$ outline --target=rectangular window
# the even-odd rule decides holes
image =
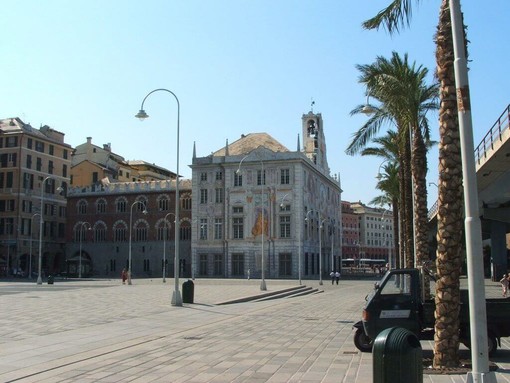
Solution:
[[[290,170],[288,169],[281,169],[280,176],[280,183],[283,184],[287,185],[290,184]]]
[[[201,172],[200,177],[200,181],[207,181],[207,173],[205,172]]]
[[[242,174],[235,172],[234,173],[234,186],[239,187],[243,185],[243,183]]]
[[[67,165],[65,164],[63,164],[62,171],[62,175],[63,177],[67,177]]]
[[[217,181],[221,181],[223,178],[223,173],[221,171],[217,171],[215,174],[215,178]]]
[[[233,209],[233,214],[242,214],[243,212],[243,207],[241,206],[234,206]]]
[[[234,276],[243,276],[244,274],[244,254],[232,254],[232,269],[231,274]]]
[[[287,253],[280,253],[279,256],[279,275],[282,277],[288,277],[292,275],[292,259],[291,254]]]
[[[48,161],[48,172],[49,174],[53,174],[54,164],[53,166],[53,161],[49,160],[51,161]]]
[[[214,227],[214,240],[223,239],[223,219],[221,218],[215,218]]]
[[[18,137],[16,136],[12,136],[10,137],[6,137],[6,147],[11,148],[19,146],[17,144]]]
[[[36,169],[37,171],[41,171],[42,169],[42,159],[38,157],[36,161]]]
[[[33,140],[30,138],[28,138],[27,141],[27,147],[28,149],[32,149],[33,144]]]
[[[54,145],[51,145],[50,143],[49,148],[49,154],[53,156],[54,154]]]
[[[222,276],[223,274],[223,255],[221,254],[214,254],[213,275],[218,276]]]
[[[257,173],[257,185],[265,185],[266,183],[266,174],[265,169],[263,173],[262,170],[258,170]]]
[[[6,175],[6,188],[12,188],[13,186],[13,172],[7,172]]]
[[[64,159],[68,159],[68,151],[69,150],[65,149],[63,151],[63,157]]]
[[[244,237],[244,229],[243,218],[241,217],[235,217],[237,218],[233,218],[233,238],[236,239],[243,239]]]
[[[208,190],[206,189],[200,189],[200,204],[207,204],[208,200]]]
[[[286,215],[284,216],[280,216],[280,237],[283,238],[290,238],[291,234],[291,226],[290,228],[291,217]]]
[[[27,155],[26,160],[26,165],[27,169],[31,169],[32,167],[32,157],[31,155]]]
[[[199,275],[206,276],[207,274],[207,254],[200,254],[199,257]]]
[[[216,188],[215,191],[215,203],[223,203],[224,201],[224,189],[220,188]]]
[[[44,153],[44,143],[39,141],[35,141],[35,150],[39,152]]]

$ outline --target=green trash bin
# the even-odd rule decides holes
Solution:
[[[414,383],[423,382],[423,372],[422,349],[418,337],[413,333],[406,329],[398,327],[394,327],[384,330],[376,337],[373,347],[373,383],[392,383],[399,382]]]
[[[47,284],[54,284],[54,276],[52,275],[48,275],[47,282]]]
[[[182,284],[182,297],[183,303],[194,303],[194,285],[193,281],[189,280],[188,280]]]

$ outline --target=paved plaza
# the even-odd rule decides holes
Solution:
[[[194,304],[173,307],[170,303],[174,283],[170,278],[165,285],[160,279],[134,280],[131,286],[121,284],[120,280],[55,281],[54,285],[37,285],[33,282],[0,282],[0,382],[306,382],[342,382],[365,383],[372,382],[372,354],[359,352],[354,346],[352,324],[359,320],[365,296],[373,286],[374,280],[341,280],[339,285],[333,285],[326,279],[322,287],[315,281],[303,281],[307,286],[318,287],[324,292],[300,297],[222,305],[218,303],[238,298],[259,294],[259,280],[195,280]],[[496,374],[499,382],[510,382],[510,343],[504,338],[501,352],[492,360],[500,367]],[[424,382],[466,382],[466,373],[447,375],[429,374],[425,371]],[[275,291],[298,285],[296,281],[267,280],[268,291]],[[487,281],[489,294],[499,294],[499,285]],[[425,353],[431,346],[430,342],[421,342]]]

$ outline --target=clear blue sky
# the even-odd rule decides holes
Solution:
[[[375,186],[380,160],[347,156],[344,151],[352,135],[363,123],[363,116],[349,117],[349,111],[365,101],[364,89],[357,81],[356,64],[371,64],[378,55],[388,57],[394,50],[434,72],[435,64],[433,36],[438,20],[439,0],[424,0],[414,11],[411,27],[392,37],[384,31],[364,31],[360,23],[388,4],[390,0],[354,1],[328,0],[315,1],[291,0],[138,1],[128,0],[19,0],[3,2],[0,73],[0,118],[18,117],[36,127],[46,124],[66,134],[66,142],[73,146],[84,143],[89,135],[97,146],[111,142],[113,151],[128,159],[143,159],[175,171],[176,102],[169,94],[157,93],[148,98],[145,109],[151,118],[143,123],[134,118],[145,95],[155,88],[168,88],[178,95],[181,105],[181,140],[180,173],[189,178],[193,145],[196,141],[197,156],[205,156],[249,132],[267,132],[291,150],[296,150],[297,134],[301,133],[301,115],[309,111],[311,98],[315,100],[314,111],[322,113],[331,173],[341,173],[344,200],[368,202],[378,194]],[[470,79],[475,147],[509,102],[510,77],[507,69],[509,65],[510,0],[493,0],[488,4],[463,0],[462,4],[470,42]],[[437,182],[437,148],[429,154],[429,182]],[[438,136],[437,115],[430,115],[433,138]],[[438,190],[429,189],[429,206],[435,201]]]

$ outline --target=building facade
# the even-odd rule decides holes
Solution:
[[[383,259],[387,262],[393,264],[394,254],[394,229],[393,214],[391,210],[381,208],[369,207],[360,202],[351,203],[351,207],[355,214],[359,215],[359,225],[360,247],[358,259],[369,259],[374,260],[379,259]]]
[[[0,119],[0,242],[0,275],[32,276],[39,270],[39,258],[41,262],[41,271],[45,274],[53,273],[61,267],[65,260],[66,202],[65,195],[69,182],[72,147],[64,142],[64,134],[46,126],[36,129],[18,118]]]
[[[133,278],[156,277],[163,277],[163,264],[166,264],[166,276],[174,276],[175,238],[175,181],[167,181],[117,182],[98,187],[94,185],[84,188],[80,187],[70,188],[68,195],[67,234],[68,242],[66,248],[66,273],[70,276],[78,276],[119,277],[123,268],[128,269],[130,259]],[[180,200],[180,231],[179,235],[180,275],[187,277],[191,276],[191,236],[193,225],[191,214],[191,183],[188,179],[179,182]]]
[[[327,161],[322,116],[311,112],[302,116],[303,150],[298,137],[297,150],[292,152],[266,133],[253,133],[245,136],[206,157],[197,157],[195,149],[192,164],[192,179],[193,217],[196,222],[198,230],[192,232],[193,274],[200,277],[226,277],[230,278],[261,277],[263,265],[265,278],[318,278],[329,274],[331,268],[338,268],[341,255],[341,224],[340,199],[341,191],[338,178],[330,176]]]
[[[343,200],[341,204],[342,214],[342,250],[344,265],[350,265],[354,263],[354,261],[360,258],[360,254],[362,250],[360,239],[360,215],[355,213],[353,208],[351,207],[351,203]]]

